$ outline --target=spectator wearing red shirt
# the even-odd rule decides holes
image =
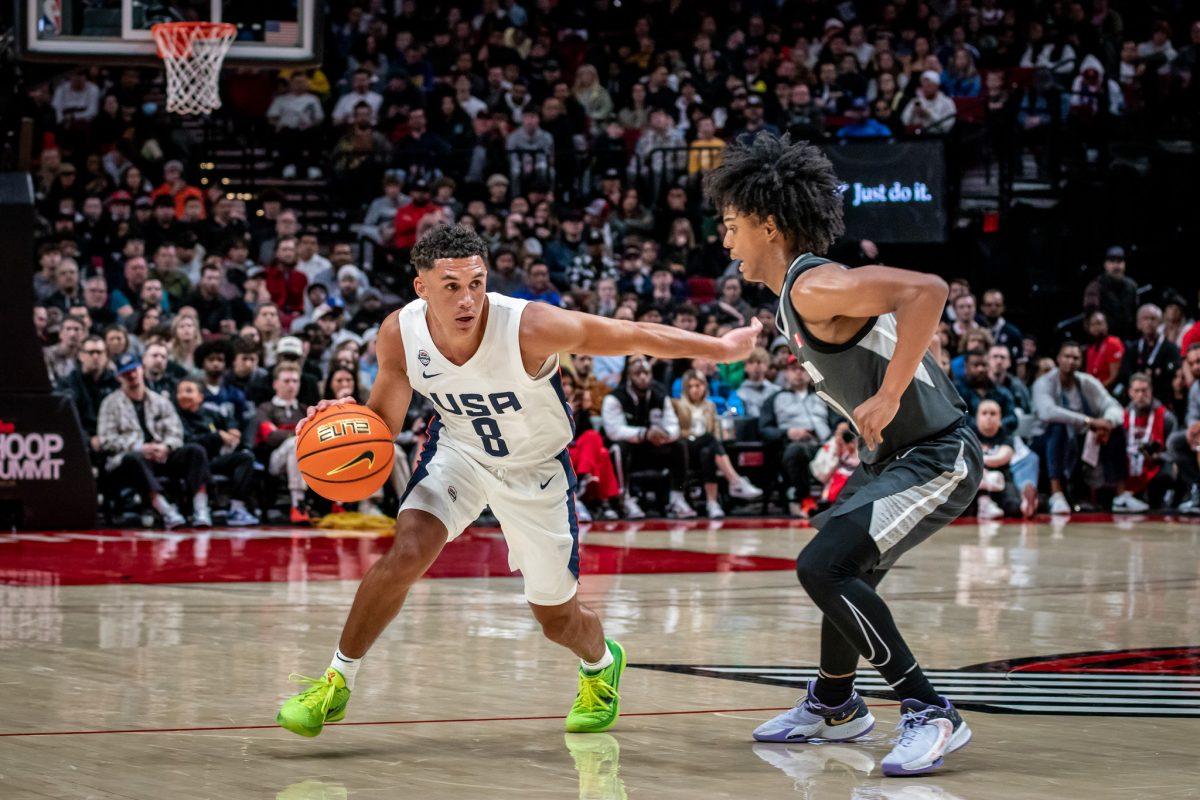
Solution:
[[[274,259],[266,270],[266,286],[272,300],[279,308],[283,328],[286,330],[294,317],[304,311],[304,297],[307,284],[307,277],[297,269],[297,239],[293,236],[283,236],[276,241]]]
[[[1192,324],[1184,334],[1181,341],[1180,351],[1185,354],[1193,344],[1200,343],[1200,321]]]
[[[1103,311],[1093,311],[1086,319],[1086,330],[1093,342],[1087,347],[1085,356],[1086,372],[1101,381],[1107,389],[1111,389],[1117,380],[1126,347],[1118,337],[1109,335],[1108,322]]]
[[[423,178],[412,184],[410,191],[411,202],[397,210],[394,222],[394,247],[406,252],[412,248],[416,242],[420,223],[425,216],[438,211],[439,207],[430,202],[430,192],[429,185]]]
[[[174,201],[176,219],[184,219],[185,205],[188,199],[194,198],[200,201],[199,218],[203,220],[206,216],[204,205],[204,195],[199,188],[189,185],[183,178],[183,163],[178,160],[170,160],[164,166],[164,182],[151,192],[152,199],[162,196],[170,196]]]

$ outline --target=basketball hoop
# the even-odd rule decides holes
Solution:
[[[229,23],[197,22],[156,23],[151,28],[157,47],[157,54],[164,60],[167,76],[167,111],[180,114],[208,114],[221,106],[218,85],[220,68],[237,32],[236,25]]]

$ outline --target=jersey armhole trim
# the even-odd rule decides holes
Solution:
[[[812,335],[798,314],[796,316],[801,328],[804,340],[803,345],[823,354],[833,354],[846,351],[854,347],[871,332],[879,320],[878,316],[870,317],[856,333],[845,342],[836,344],[825,342]]]
[[[551,353],[540,366],[537,377],[530,375],[525,368],[521,343],[521,321],[525,311],[534,301],[525,301],[515,316],[513,342],[510,346],[514,352],[518,370],[526,385],[535,386],[544,384],[559,372],[560,364],[559,353]]]
[[[829,263],[839,263],[811,254],[804,254],[797,258],[789,272],[783,288],[784,294],[780,299],[779,318],[784,319],[783,303],[786,300],[799,326],[803,346],[824,354],[833,354],[846,351],[855,346],[869,334],[879,320],[879,316],[870,317],[858,331],[848,340],[842,343],[828,343],[812,335],[802,317],[791,303],[790,294],[795,282],[802,274],[810,269]],[[839,265],[846,269],[851,269],[845,265]]]

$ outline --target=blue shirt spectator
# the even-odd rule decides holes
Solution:
[[[562,306],[562,299],[550,280],[549,267],[544,263],[539,262],[532,265],[529,270],[527,285],[516,290],[512,295],[518,299],[545,302],[555,306]]]

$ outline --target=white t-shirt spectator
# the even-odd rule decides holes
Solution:
[[[374,91],[369,90],[362,94],[351,91],[341,96],[336,103],[332,113],[332,119],[335,125],[343,125],[351,121],[356,106],[361,102],[365,102],[370,106],[372,113],[371,121],[373,126],[377,121],[377,114],[382,102],[382,96]]]
[[[1168,38],[1161,44],[1156,44],[1152,38],[1137,45],[1138,56],[1143,60],[1153,56],[1160,56],[1166,59],[1157,70],[1159,75],[1169,75],[1171,70],[1171,63],[1176,58],[1177,52]]]
[[[100,90],[94,83],[87,81],[81,90],[76,91],[68,81],[61,84],[56,88],[51,103],[56,112],[58,122],[62,123],[69,117],[75,121],[90,121],[98,115],[100,99]]]
[[[324,119],[324,113],[318,98],[312,93],[295,94],[290,91],[275,97],[267,112],[267,119],[278,129],[284,128],[298,130],[310,128],[320,124]]]
[[[925,133],[947,133],[954,127],[956,115],[956,107],[952,99],[940,91],[931,99],[927,98],[919,91],[902,111],[901,120],[905,126],[920,126]]]
[[[464,110],[471,119],[475,119],[481,111],[485,111],[489,108],[484,101],[472,95],[464,101],[459,102],[460,107]]]
[[[332,269],[332,265],[330,261],[319,253],[315,253],[310,259],[303,261],[298,261],[296,268],[305,275],[310,284],[316,282],[319,275]]]

